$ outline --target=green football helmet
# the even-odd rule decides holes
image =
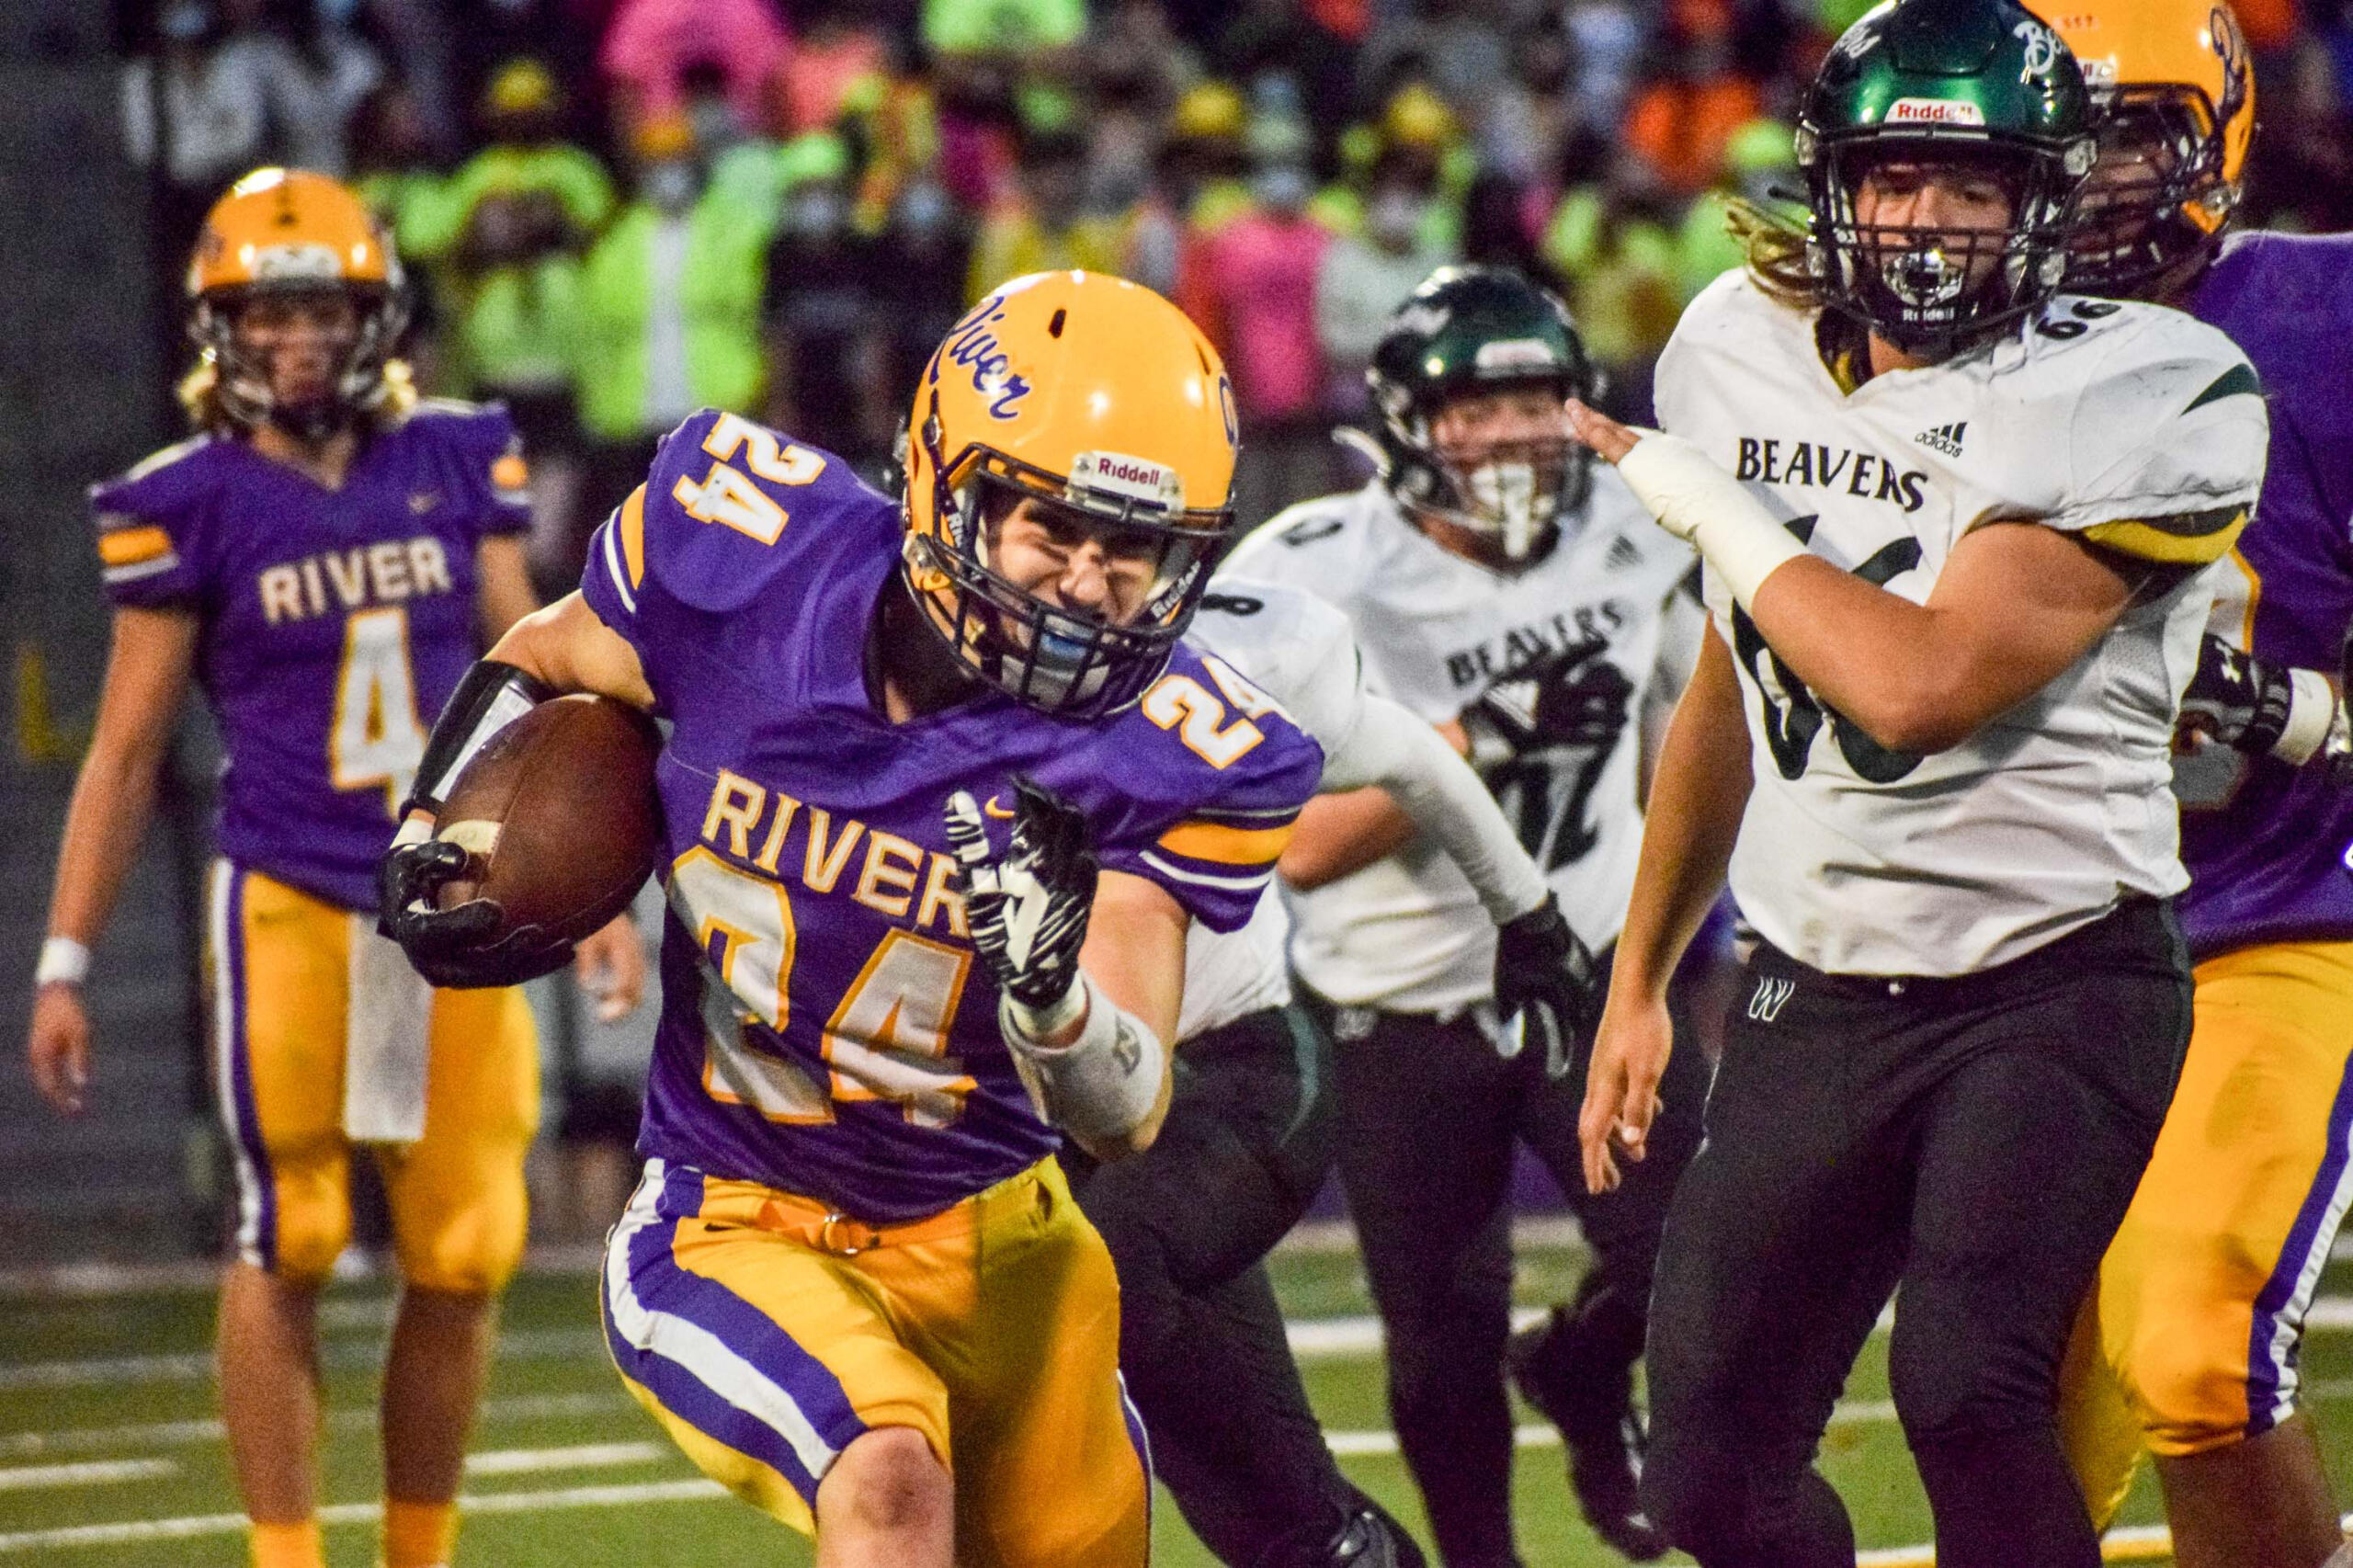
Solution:
[[[2097,153],[2092,107],[2076,62],[2054,31],[2014,0],[1889,0],[1860,17],[1836,43],[1807,94],[1797,131],[1797,152],[1808,183],[1811,261],[1826,305],[1862,322],[1900,349],[1942,355],[2040,305],[2058,290],[2078,194]],[[2011,220],[2001,228],[1981,230],[1861,223],[1856,196],[1869,171],[1890,162],[1969,169],[1995,176],[2011,199]]]
[[[1365,377],[1381,420],[1374,455],[1385,484],[1411,512],[1433,515],[1497,541],[1506,558],[1516,562],[1543,554],[1558,536],[1560,519],[1583,504],[1590,490],[1593,453],[1570,435],[1564,414],[1556,437],[1485,445],[1476,451],[1441,451],[1432,434],[1433,423],[1450,402],[1470,394],[1513,387],[1541,385],[1560,400],[1594,395],[1597,377],[1567,307],[1559,298],[1507,267],[1443,267],[1420,284],[1397,310],[1369,363]]]

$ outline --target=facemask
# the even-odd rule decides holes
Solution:
[[[913,238],[927,238],[944,231],[953,217],[952,206],[945,192],[937,185],[926,181],[910,186],[900,198],[897,210],[897,222],[902,232]]]
[[[1279,212],[1293,213],[1303,208],[1310,193],[1308,176],[1304,170],[1294,165],[1279,165],[1261,171],[1253,182],[1254,194],[1262,204]]]
[[[1404,192],[1383,192],[1371,202],[1365,212],[1367,235],[1385,249],[1401,252],[1410,248],[1418,235],[1427,205],[1421,198]]]
[[[688,112],[688,119],[692,129],[696,146],[705,149],[724,148],[741,139],[742,131],[734,112],[722,98],[702,98],[696,101]]]
[[[676,215],[692,205],[698,193],[699,178],[693,165],[678,162],[666,162],[650,166],[642,179],[642,194],[650,204],[666,214]]]
[[[786,209],[786,224],[794,234],[805,240],[817,240],[830,237],[840,226],[847,212],[847,203],[838,192],[820,188],[801,191],[791,198]]]
[[[1531,461],[1504,460],[1483,463],[1464,475],[1471,498],[1480,516],[1491,520],[1507,559],[1518,561],[1528,556],[1540,528],[1552,521],[1558,499],[1558,475]]]

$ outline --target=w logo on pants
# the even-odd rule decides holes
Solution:
[[[1787,978],[1760,977],[1756,988],[1748,1002],[1746,1014],[1749,1020],[1768,1024],[1775,1021],[1779,1014],[1794,991],[1794,981]]]

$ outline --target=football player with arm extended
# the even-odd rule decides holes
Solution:
[[[392,352],[404,316],[398,258],[351,192],[321,176],[267,168],[239,182],[210,212],[188,275],[191,330],[206,358],[184,391],[199,433],[94,490],[99,555],[113,609],[113,643],[94,736],[66,820],[28,1045],[35,1083],[60,1109],[78,1114],[90,1089],[91,1027],[81,997],[89,958],[139,845],[182,697],[194,678],[213,708],[227,753],[206,935],[214,1082],[235,1164],[240,1228],[218,1315],[222,1412],[258,1568],[318,1568],[315,1299],[351,1228],[347,1180],[353,1147],[369,1145],[384,1177],[403,1289],[384,1381],[385,1562],[392,1568],[427,1568],[449,1559],[460,1458],[487,1363],[495,1301],[526,1239],[523,1159],[538,1121],[538,1043],[519,992],[436,993],[372,929],[373,869],[426,745],[425,725],[483,645],[535,608],[522,562],[525,465],[504,412],[415,398]],[[636,934],[619,922],[584,946],[582,974],[624,1011],[642,983]]]
[[[1243,1568],[1392,1568],[1423,1561],[1409,1537],[1342,1477],[1305,1396],[1262,1258],[1304,1211],[1330,1172],[1336,1131],[1328,1040],[1291,1006],[1280,899],[1269,887],[1243,931],[1191,933],[1171,1109],[1155,1145],[1140,1158],[1106,1166],[1063,1153],[1080,1204],[1109,1245],[1121,1282],[1121,1371],[1152,1435],[1155,1467],[1196,1532],[1221,1561]],[[1337,608],[1293,586],[1220,576],[1188,634],[1213,677],[1233,670],[1271,699],[1324,749],[1322,790],[1387,788],[1461,869],[1499,932],[1494,966],[1499,1014],[1520,1019],[1540,1059],[1588,1031],[1597,997],[1590,958],[1561,915],[1549,887],[1480,780],[1431,725],[1365,687],[1350,628]]]
[[[1179,642],[1230,527],[1234,405],[1216,352],[1172,304],[1104,275],[1050,272],[1007,282],[955,326],[915,391],[902,499],[877,494],[836,460],[731,415],[698,414],[665,439],[647,481],[596,533],[581,591],[517,625],[438,723],[410,823],[382,869],[385,921],[425,966],[472,969],[466,910],[431,903],[464,858],[426,834],[450,762],[511,715],[554,692],[601,691],[671,722],[657,768],[668,905],[663,1005],[640,1144],[647,1174],[609,1244],[602,1305],[608,1343],[629,1388],[705,1471],[816,1541],[824,1564],[1140,1566],[1149,1548],[1147,1454],[1118,1381],[1119,1295],[1110,1259],[1051,1158],[1063,1134],[1105,1161],[1147,1148],[1165,1115],[1190,922],[1227,930],[1245,923],[1321,767],[1321,753],[1259,692]]]
[[[2100,1548],[2058,1438],[2056,1374],[2073,1319],[2154,1145],[2189,1031],[2188,964],[2169,902],[2185,886],[2167,783],[2172,736],[2220,570],[2260,486],[2268,422],[2245,359],[2222,334],[2167,309],[2058,295],[2076,198],[2095,154],[2088,93],[2064,44],[2012,0],[1894,0],[1843,34],[1807,94],[1798,136],[1810,192],[1808,231],[1754,227],[1749,267],[1704,291],[1680,324],[1658,372],[1662,436],[1578,411],[1578,426],[1704,560],[1713,632],[1667,739],[1582,1123],[1590,1180],[1604,1187],[1643,1149],[1654,1085],[1673,1044],[1661,984],[1725,876],[1757,939],[1707,1111],[1706,1139],[1677,1192],[1660,1257],[1649,1363],[1654,1429],[1644,1491],[1672,1538],[1706,1564],[1853,1562],[1852,1526],[1811,1460],[1847,1369],[1893,1291],[1890,1384],[1933,1510],[1939,1563],[2094,1568]]]
[[[2302,1568],[2350,1561],[2312,1419],[2299,1408],[2299,1343],[2344,1202],[2340,1151],[2353,1110],[2344,1088],[2353,1047],[2353,814],[2342,698],[2321,671],[2337,672],[2353,613],[2353,420],[2342,396],[2344,341],[2353,331],[2353,236],[2227,235],[2255,124],[2254,76],[2246,42],[2220,0],[2037,0],[2082,62],[2102,113],[2100,150],[2071,248],[2067,288],[2172,304],[2225,332],[2249,358],[2270,410],[2271,449],[2259,506],[2220,574],[2210,630],[2184,705],[2185,746],[2175,769],[2188,887],[2178,905],[2195,971],[2194,1025],[2178,1089],[2138,1191],[2104,1260],[2063,1381],[2063,1429],[2094,1517],[2104,1526],[2120,1506],[2143,1444],[2154,1453],[2182,1568]]]
[[[1665,1551],[1634,1496],[1640,1437],[1631,1406],[1657,1237],[1681,1159],[1694,1143],[1709,1069],[1696,1051],[1677,1063],[1655,1162],[1620,1193],[1586,1196],[1574,1136],[1586,1037],[1532,1038],[1498,1018],[1496,926],[1461,870],[1387,790],[1367,789],[1312,801],[1281,863],[1294,926],[1290,956],[1335,1044],[1339,1163],[1387,1338],[1391,1412],[1444,1559],[1452,1563],[1512,1562],[1510,1371],[1568,1439],[1572,1483],[1596,1530],[1630,1556]],[[1330,602],[1354,627],[1370,687],[1441,732],[1477,767],[1586,948],[1605,954],[1618,934],[1640,836],[1638,715],[1653,686],[1679,687],[1704,614],[1684,585],[1695,562],[1567,432],[1563,401],[1593,386],[1583,347],[1561,302],[1513,272],[1447,267],[1403,302],[1367,373],[1380,412],[1380,475],[1357,492],[1306,503],[1274,518],[1240,547],[1226,574],[1285,584]],[[1516,1147],[1525,1142],[1573,1198],[1598,1258],[1573,1302],[1509,1346],[1509,1178]]]

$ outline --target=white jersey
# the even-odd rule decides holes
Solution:
[[[1629,723],[1611,744],[1559,748],[1521,758],[1493,778],[1498,801],[1557,894],[1567,921],[1597,953],[1616,940],[1631,887],[1640,841],[1638,715],[1665,651],[1690,643],[1665,632],[1670,616],[1700,612],[1677,587],[1693,567],[1693,552],[1661,530],[1611,471],[1597,469],[1592,496],[1549,556],[1517,574],[1500,574],[1444,551],[1410,524],[1381,484],[1292,506],[1240,544],[1220,575],[1288,584],[1336,606],[1353,628],[1368,687],[1432,723],[1451,720],[1500,677],[1549,653],[1597,639],[1630,687]],[[1324,996],[1341,1005],[1453,1015],[1489,997],[1495,941],[1493,923],[1452,859],[1426,834],[1392,856],[1311,892],[1287,895],[1295,929],[1290,957],[1301,976]],[[1688,665],[1668,676],[1678,687]]]
[[[1328,761],[1343,756],[1361,717],[1364,696],[1358,653],[1345,617],[1311,596],[1270,584],[1221,585],[1205,596],[1187,636],[1196,648],[1226,663],[1283,707],[1297,727],[1317,742]],[[1291,996],[1284,953],[1288,927],[1280,900],[1269,888],[1245,927],[1220,934],[1196,922],[1188,931],[1184,994],[1176,1038],[1180,1042],[1254,1012],[1288,1004]]]
[[[1879,375],[1848,394],[1821,360],[1812,312],[1774,302],[1737,272],[1713,284],[1687,310],[1659,366],[1654,397],[1663,425],[1722,461],[1816,554],[1915,603],[1926,602],[1957,541],[1981,523],[2029,519],[2143,560],[2196,565],[2224,552],[2254,502],[2264,467],[2268,421],[2245,359],[2223,335],[2170,309],[2063,297],[1988,346],[1938,366]],[[1807,965],[1837,973],[1952,975],[1989,969],[2102,915],[2127,892],[2167,895],[2184,887],[2169,778],[2170,738],[2213,587],[2203,571],[2133,605],[2093,649],[2036,695],[1954,748],[1925,757],[1886,751],[1818,700],[1777,660],[1711,571],[1706,577],[1707,605],[1740,673],[1756,779],[1729,871],[1741,912],[1764,938]]]

